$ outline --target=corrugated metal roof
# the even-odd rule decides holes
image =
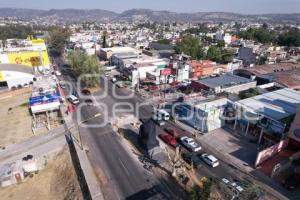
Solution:
[[[242,106],[243,107],[256,113],[259,113],[273,119],[278,120],[285,118],[296,113],[296,110],[300,102],[300,92],[290,89],[287,88],[283,89],[272,92],[245,99],[237,102],[237,104]]]
[[[198,82],[209,87],[210,88],[225,87],[229,87],[235,85],[243,84],[246,83],[251,82],[251,80],[246,78],[234,75],[228,74],[226,74],[219,77],[214,78],[210,78],[199,80]]]

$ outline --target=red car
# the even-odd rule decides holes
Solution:
[[[157,86],[150,86],[149,89],[150,91],[154,91],[159,90],[159,87]]]
[[[160,134],[159,137],[167,144],[171,146],[176,147],[177,145],[177,143],[176,138],[168,134]]]
[[[177,130],[173,128],[165,128],[165,130],[167,133],[175,138],[179,137],[179,134]]]

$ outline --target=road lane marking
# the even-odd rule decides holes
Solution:
[[[131,175],[130,174],[128,170],[125,166],[121,159],[119,158],[118,158],[122,166],[127,174],[127,175]]]

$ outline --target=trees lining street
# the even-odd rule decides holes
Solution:
[[[97,86],[97,85],[99,78],[98,78],[101,72],[102,72],[102,68],[100,64],[96,55],[91,55],[93,56],[88,55],[83,51],[79,50],[75,50],[68,53],[67,58],[68,62],[71,66],[72,69],[77,77],[81,77],[81,83],[86,87],[93,87]]]

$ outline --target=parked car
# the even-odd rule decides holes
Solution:
[[[79,99],[75,96],[74,95],[70,95],[67,99],[69,102],[75,105],[79,104],[80,103]]]
[[[177,130],[173,128],[167,127],[169,128],[165,128],[165,131],[172,136],[176,138],[179,137],[179,134]]]
[[[151,91],[155,91],[159,90],[159,87],[157,86],[150,86],[147,88]]]
[[[193,165],[193,167],[198,169],[199,168],[202,166],[202,162],[200,158],[196,155],[192,153],[183,153],[182,155],[182,159],[186,162],[191,165]]]
[[[113,83],[117,82],[117,78],[115,77],[114,76],[111,80],[112,84]]]
[[[55,73],[56,76],[61,76],[62,75],[60,71],[56,70]]]
[[[93,100],[91,99],[86,99],[85,102],[87,106],[93,106]]]
[[[186,147],[189,151],[196,152],[201,150],[202,149],[201,147],[198,143],[197,144],[193,138],[190,138],[186,136],[183,137],[182,138],[181,136],[180,141],[184,147]]]
[[[227,185],[231,182],[227,179],[225,178],[224,178],[222,178],[222,182]]]
[[[300,181],[298,177],[299,176],[291,175],[287,177],[282,183],[284,187],[291,191],[295,190],[300,184]]]
[[[116,85],[118,88],[124,88],[124,86],[122,82],[117,82]]]
[[[80,92],[83,92],[81,93],[88,96],[91,95],[91,91],[90,90],[85,88],[86,89],[84,89]]]
[[[168,134],[160,134],[159,137],[160,138],[167,144],[171,146],[175,147],[179,144],[177,144],[176,138]]]
[[[217,167],[219,164],[219,162],[217,158],[216,158],[212,155],[210,155],[206,153],[205,153],[201,155],[201,157],[203,160],[205,162],[212,167]]]

